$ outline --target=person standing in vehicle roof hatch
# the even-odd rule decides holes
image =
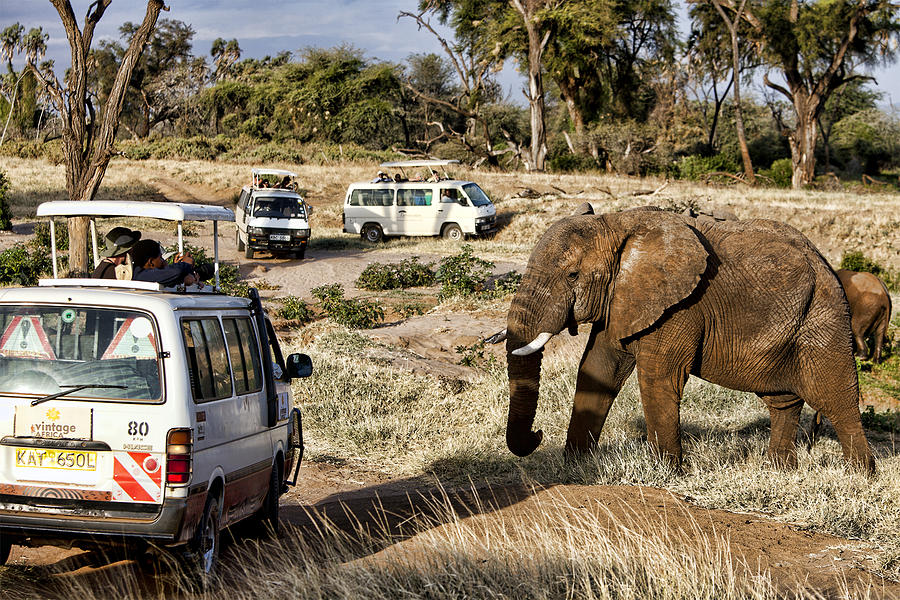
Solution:
[[[102,258],[92,274],[92,278],[117,279],[116,267],[125,263],[128,258],[128,253],[141,238],[141,232],[119,226],[111,229],[106,235],[107,247],[102,254]]]
[[[182,255],[178,261],[171,265],[167,265],[163,255],[162,246],[156,240],[142,240],[135,244],[131,251],[132,261],[134,265],[132,279],[138,281],[146,281],[159,283],[166,287],[172,287],[182,284],[186,286],[195,283],[199,280],[194,271],[193,258],[188,254]]]

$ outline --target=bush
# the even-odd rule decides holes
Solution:
[[[696,155],[685,156],[681,157],[675,165],[675,176],[680,179],[686,179],[697,180],[710,173],[717,172],[722,172],[733,173],[741,170],[731,157],[722,154],[718,154],[713,156],[707,157]]]
[[[309,306],[302,300],[292,295],[288,295],[282,299],[282,305],[277,312],[277,316],[281,318],[300,322],[305,324],[313,320],[315,315]]]
[[[50,227],[48,222],[43,221],[35,224],[33,234],[29,244],[35,251],[42,250],[49,253],[51,249]],[[63,225],[55,227],[56,247],[57,251],[67,251],[69,248],[69,242],[68,227],[63,221]],[[98,240],[98,251],[105,249],[105,237],[99,235]]]
[[[769,169],[761,170],[759,174],[772,180],[775,185],[780,188],[790,188],[793,172],[792,162],[790,158],[783,158],[773,162]]]
[[[442,286],[438,297],[442,299],[454,296],[469,296],[483,289],[485,280],[491,275],[494,263],[472,255],[472,246],[466,243],[459,254],[442,259],[436,273],[436,279]]]
[[[418,256],[414,256],[397,263],[390,264],[372,263],[367,266],[356,281],[357,287],[370,290],[383,290],[403,288],[429,286],[434,284],[435,274],[432,269],[433,263],[422,264],[418,262]]]
[[[597,163],[592,156],[585,154],[576,154],[566,151],[551,157],[548,162],[549,169],[554,172],[575,172],[595,170],[599,168]]]
[[[885,271],[883,267],[873,260],[868,258],[860,251],[850,251],[843,254],[839,268],[853,271],[862,272],[868,272],[880,277],[884,275]]]
[[[344,291],[341,284],[330,284],[313,288],[310,293],[319,300],[326,316],[335,322],[348,328],[363,329],[372,328],[384,319],[384,310],[378,305],[370,300],[350,299],[344,298]]]
[[[49,253],[39,250],[30,253],[24,244],[17,244],[0,253],[0,283],[24,286],[31,286],[36,285],[41,275],[52,270],[51,258]]]
[[[519,288],[523,275],[515,271],[510,271],[499,276],[494,282],[494,295],[500,297],[515,293]]]
[[[5,173],[0,169],[0,230],[8,231],[12,229],[12,214],[8,203],[7,196],[9,188],[9,180]]]

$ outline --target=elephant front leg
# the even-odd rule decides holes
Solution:
[[[596,442],[603,427],[612,403],[625,381],[634,369],[635,361],[633,356],[626,352],[612,348],[597,336],[597,326],[595,325],[579,367],[573,409],[568,431],[565,449],[566,453],[587,452]]]
[[[779,467],[793,469],[797,468],[797,458],[796,441],[799,424],[799,419],[804,402],[798,396],[791,394],[774,396],[764,396],[763,399],[769,408],[771,423],[771,434],[768,454],[772,462]]]

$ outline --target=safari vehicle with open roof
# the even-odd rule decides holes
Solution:
[[[308,356],[295,354],[285,357],[254,289],[248,299],[223,295],[218,288],[218,222],[234,220],[232,210],[205,205],[122,202],[49,202],[38,207],[37,215],[50,218],[54,278],[41,280],[37,287],[0,289],[0,565],[9,557],[11,545],[53,545],[138,544],[180,548],[198,578],[210,576],[217,561],[220,529],[250,517],[277,528],[279,497],[296,479],[303,448],[299,409],[293,409],[290,378],[310,376],[312,369]],[[179,249],[183,249],[181,222],[212,220],[214,232],[214,283],[164,288],[158,283],[133,280],[57,278],[54,217],[90,216],[96,263],[96,217],[144,217],[178,222]]]
[[[304,258],[310,235],[310,207],[296,190],[295,173],[283,170],[253,168],[251,184],[242,188],[235,211],[236,231],[236,243],[238,250],[244,252],[246,258],[253,258],[257,251],[291,254],[300,259]]]
[[[356,234],[373,243],[381,241],[385,236],[441,236],[445,239],[459,241],[467,235],[486,236],[496,232],[496,209],[487,194],[474,182],[451,178],[446,172],[445,167],[459,162],[455,160],[412,160],[382,163],[381,167],[397,171],[397,176],[377,181],[352,183],[346,193],[343,210],[343,232]]]

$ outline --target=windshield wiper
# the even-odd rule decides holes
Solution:
[[[59,398],[84,389],[128,389],[127,386],[119,385],[93,384],[65,384],[58,387],[72,388],[31,401],[31,407],[47,401]]]

